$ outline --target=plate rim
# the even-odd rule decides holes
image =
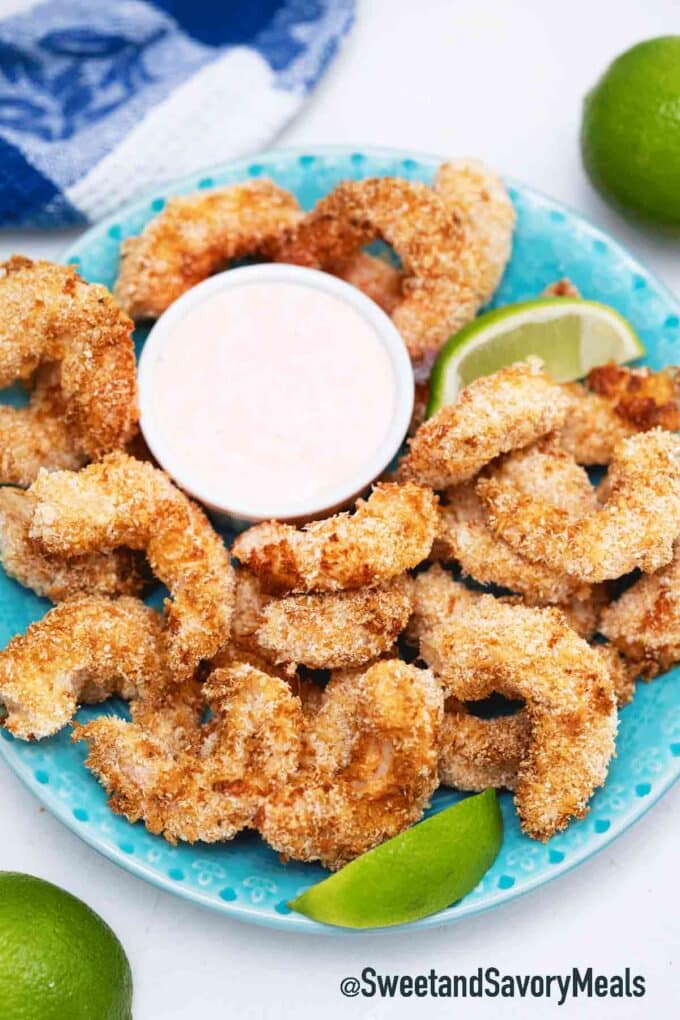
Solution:
[[[566,874],[594,856],[643,818],[680,779],[680,758],[675,769],[671,768],[636,813],[629,814],[618,827],[614,822],[607,831],[590,839],[561,862],[548,874],[540,871],[519,888],[499,890],[484,903],[463,899],[453,914],[448,910],[406,924],[358,931],[321,924],[294,913],[277,916],[254,909],[245,901],[222,901],[191,886],[182,885],[114,846],[100,843],[96,832],[77,820],[66,805],[46,795],[48,788],[40,784],[20,759],[10,753],[13,741],[0,740],[0,755],[11,770],[53,817],[101,855],[137,878],[174,895],[241,922],[302,935],[363,936],[373,934],[403,934],[451,925],[463,919],[507,904]],[[417,150],[359,144],[278,147],[215,163],[147,189],[83,231],[60,255],[63,263],[76,259],[78,251],[103,235],[123,215],[128,216],[164,192],[181,190],[212,174],[228,172],[259,161],[292,160],[307,156],[315,158],[360,154],[372,159],[413,160],[429,168],[440,164],[447,157]],[[585,225],[590,236],[604,241],[635,270],[644,274],[668,303],[680,314],[680,298],[636,255],[623,243],[568,204],[514,178],[502,176],[507,185]]]

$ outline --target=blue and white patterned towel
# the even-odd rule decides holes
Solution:
[[[34,5],[25,0],[26,9],[0,21],[0,226],[55,226],[96,220],[136,193],[158,182],[266,145],[296,112],[324,72],[353,20],[354,0],[52,0]]]

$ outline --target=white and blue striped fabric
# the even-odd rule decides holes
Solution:
[[[353,20],[354,0],[51,0],[30,4],[0,22],[0,226],[59,226],[96,220],[135,193],[162,181],[265,146],[299,109],[326,69]]]

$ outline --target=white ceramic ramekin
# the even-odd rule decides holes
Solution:
[[[263,520],[302,521],[320,517],[347,505],[376,479],[392,461],[405,436],[413,412],[414,388],[412,367],[403,340],[389,317],[358,289],[333,276],[316,270],[285,264],[266,263],[232,269],[209,278],[180,297],[155,323],[147,339],[140,358],[138,372],[141,431],[153,455],[179,486],[213,513],[221,524],[240,527]],[[247,283],[292,283],[320,289],[351,305],[373,328],[389,357],[395,377],[395,401],[393,413],[383,441],[354,477],[347,478],[326,493],[323,502],[279,500],[274,492],[267,506],[249,505],[239,496],[236,478],[233,494],[226,503],[178,464],[160,429],[154,410],[154,396],[157,377],[156,368],[163,346],[176,323],[210,294]]]

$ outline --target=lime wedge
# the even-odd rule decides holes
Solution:
[[[322,923],[351,928],[371,928],[397,925],[433,914],[459,900],[475,887],[496,858],[503,839],[503,823],[495,791],[490,789],[480,794],[469,797],[413,827],[359,857],[333,875],[307,890],[288,904],[290,908]]]
[[[450,338],[439,354],[432,371],[430,398],[427,411],[429,417],[441,407],[454,401],[460,389],[479,377],[491,374],[505,366],[533,354],[543,358],[549,374],[560,383],[584,377],[592,367],[612,360],[619,363],[637,358],[644,353],[644,348],[629,322],[611,307],[586,299],[557,297],[533,300],[504,307],[483,314]]]

